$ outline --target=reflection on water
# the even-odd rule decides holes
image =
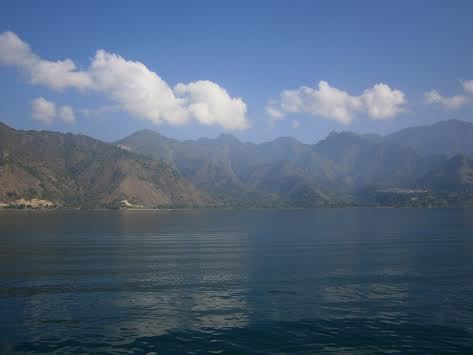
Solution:
[[[473,351],[473,234],[473,210],[331,209],[300,211],[96,211],[0,212],[0,352],[153,352],[263,352],[372,352],[416,349],[421,352]]]

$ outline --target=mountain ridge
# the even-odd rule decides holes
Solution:
[[[385,136],[370,134],[357,134],[349,131],[333,132],[315,144],[305,144],[292,137],[280,137],[268,142],[260,143],[242,142],[233,135],[222,134],[215,138],[204,138],[180,141],[148,129],[137,131],[113,143],[107,143],[82,135],[45,131],[21,131],[0,123],[0,204],[24,198],[46,199],[52,196],[56,205],[71,207],[143,207],[152,208],[175,207],[315,207],[349,205],[386,204],[374,198],[370,200],[377,192],[424,191],[418,187],[427,187],[434,203],[442,193],[470,191],[472,178],[473,134],[473,123],[455,120],[449,120],[426,126],[411,127]],[[446,141],[429,150],[431,139],[445,136]],[[382,201],[399,201],[397,196],[386,200],[384,194]]]

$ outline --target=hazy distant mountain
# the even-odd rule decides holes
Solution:
[[[315,206],[325,204],[327,200],[323,193],[318,190],[313,182],[308,180],[301,171],[280,164],[296,160],[301,156],[310,152],[310,146],[305,145],[290,137],[280,138],[268,143],[259,144],[243,143],[231,135],[221,135],[214,139],[203,138],[196,140],[190,140],[181,142],[169,139],[153,131],[145,130],[134,133],[116,143],[132,151],[144,154],[157,159],[163,159],[198,187],[204,190],[215,198],[231,205],[272,206],[276,205],[281,206],[299,204]],[[299,201],[306,195],[305,201]]]
[[[19,198],[41,198],[55,202],[60,205],[73,206],[107,207],[120,205],[121,201],[126,200],[131,205],[146,207],[159,207],[205,205],[213,202],[206,194],[194,187],[191,183],[180,177],[178,173],[166,164],[116,147],[82,135],[63,134],[52,132],[18,131],[1,124],[0,129],[0,202],[14,201]]]
[[[436,155],[446,155],[450,157],[457,154],[464,154],[469,156],[473,156],[473,123],[457,120],[440,121],[430,126],[424,126],[407,128],[387,136],[383,140],[383,141],[413,148],[417,153],[423,156]]]
[[[313,145],[304,144],[291,137],[283,137],[263,144],[244,143],[231,135],[222,135],[213,139],[205,138],[183,141],[171,139],[151,130],[139,131],[113,144],[104,143],[85,136],[50,132],[16,131],[4,125],[0,126],[0,203],[21,198],[42,198],[73,206],[116,206],[125,200],[131,205],[151,207],[174,206],[195,206],[286,207],[290,206],[307,207],[364,203],[374,201],[384,204],[402,205],[414,201],[424,201],[429,205],[435,205],[436,192],[471,191],[472,181],[473,124],[454,120],[437,123],[431,126],[410,128],[384,137],[377,135],[360,135],[350,132],[332,133],[325,139]],[[408,197],[412,191],[423,191],[422,199]],[[372,196],[382,192],[382,200]],[[462,201],[473,200],[463,197]]]
[[[350,190],[364,188],[368,186],[375,186],[380,187],[396,185],[408,185],[429,170],[432,166],[427,160],[419,156],[414,149],[387,142],[367,136],[358,135],[350,132],[331,133],[327,138],[314,145],[314,150],[319,156],[332,163],[333,174],[342,188]]]

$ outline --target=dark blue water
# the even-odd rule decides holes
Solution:
[[[441,209],[321,209],[298,211],[254,210],[250,211],[96,211],[0,212],[0,352],[84,353],[215,353],[220,354],[265,353],[364,353],[393,352],[445,353],[452,352],[473,353],[473,210]]]

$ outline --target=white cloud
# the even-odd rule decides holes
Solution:
[[[457,109],[470,101],[470,98],[464,95],[458,95],[447,97],[442,96],[437,90],[432,90],[424,94],[427,102],[433,104],[438,104],[442,106],[447,109]]]
[[[43,85],[51,89],[60,90],[69,87],[73,87],[79,89],[84,89],[90,87],[92,83],[88,73],[77,70],[76,65],[69,59],[57,61],[52,61],[44,60],[32,52],[28,44],[24,42],[13,32],[8,31],[0,34],[0,64],[15,67],[27,75],[32,84],[36,84]]]
[[[373,86],[372,88],[366,89],[360,97],[364,104],[364,106],[367,111],[369,116],[374,119],[387,119],[393,117],[403,111],[403,106],[406,102],[405,96],[403,92],[399,90],[391,89],[388,85],[380,83]]]
[[[59,110],[58,117],[62,120],[67,123],[74,123],[76,120],[75,115],[73,109],[69,106],[61,106]]]
[[[294,90],[286,90],[281,93],[278,110],[273,105],[273,108],[281,113],[293,113],[302,112],[333,119],[346,124],[350,122],[352,118],[352,113],[361,108],[361,103],[358,98],[351,96],[347,92],[331,87],[326,81],[319,81],[318,88],[312,88],[304,86]]]
[[[150,120],[156,123],[163,121],[178,124],[187,121],[187,113],[183,107],[181,101],[177,99],[171,87],[155,73],[151,71],[143,64],[139,62],[129,61],[118,55],[99,50],[91,63],[89,71],[94,82],[94,89],[98,91],[102,92],[128,112],[133,115]]]
[[[51,124],[54,119],[56,115],[56,111],[55,104],[49,101],[42,97],[38,97],[32,101],[32,116],[33,118],[46,124]]]
[[[218,85],[210,81],[199,81],[186,84],[179,83],[175,86],[174,91],[179,98],[189,115],[196,118],[199,122],[207,125],[211,125],[217,123],[228,129],[242,129],[250,127],[245,117],[246,117],[246,105],[241,98],[233,98],[228,95],[227,91]]]
[[[42,97],[38,97],[32,101],[32,116],[33,118],[46,124],[50,124],[57,118],[58,118],[67,123],[75,123],[75,115],[73,109],[69,106],[64,105],[56,109],[56,104]]]
[[[28,44],[24,42],[15,34],[11,32],[5,32],[0,35],[0,64],[15,67],[27,75],[31,83],[45,86],[51,89],[60,90],[67,88],[73,88],[83,91],[95,91],[103,94],[122,109],[134,116],[149,120],[155,123],[166,122],[170,124],[182,124],[192,119],[207,125],[218,124],[228,129],[243,129],[249,126],[246,115],[246,105],[241,98],[232,98],[225,89],[210,81],[199,81],[186,84],[179,83],[173,88],[166,83],[158,74],[150,70],[141,62],[127,60],[116,54],[109,53],[99,49],[86,70],[79,70],[72,60],[67,59],[56,62],[42,59],[32,52]]]
[[[274,100],[270,100],[266,106],[265,107],[266,112],[274,119],[280,119],[284,117],[286,115],[285,114],[281,109],[277,108],[278,103]]]
[[[461,81],[461,83],[465,92],[466,92],[473,95],[473,80],[468,80],[466,81]]]
[[[473,95],[473,80],[468,80],[460,82],[465,93],[459,94],[449,97],[443,96],[436,90],[432,90],[424,94],[427,103],[435,104],[443,106],[445,109],[452,110],[458,109],[464,105],[470,103],[472,99],[471,95]]]
[[[335,120],[344,124],[349,124],[357,112],[366,112],[368,116],[374,119],[386,119],[394,116],[403,110],[403,106],[406,102],[404,93],[398,90],[392,89],[387,85],[382,83],[374,85],[373,87],[365,90],[361,96],[354,96],[345,91],[336,88],[331,86],[325,81],[320,81],[317,88],[313,88],[304,86],[294,90],[286,90],[281,93],[279,101],[272,101],[266,106],[266,110],[269,115],[274,118],[280,118],[288,113],[307,113],[313,115]]]

